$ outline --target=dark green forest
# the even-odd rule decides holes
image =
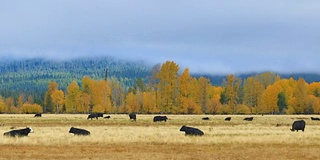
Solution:
[[[53,81],[59,84],[59,89],[65,90],[68,84],[73,81],[77,81],[80,85],[82,77],[87,76],[96,79],[105,79],[107,68],[107,75],[109,79],[113,78],[115,79],[125,86],[129,87],[133,85],[136,79],[142,77],[147,77],[150,71],[150,67],[140,62],[130,62],[107,57],[104,58],[99,58],[77,59],[66,61],[58,61],[39,59],[17,60],[2,61],[0,65],[0,94],[4,97],[14,97],[15,100],[20,94],[32,95],[36,103],[43,104],[44,96],[50,81]]]
[[[59,84],[59,88],[65,91],[67,86],[73,81],[77,81],[80,85],[82,77],[87,76],[97,80],[106,78],[106,68],[107,70],[107,75],[108,79],[115,79],[120,82],[123,88],[129,89],[131,87],[136,83],[137,78],[141,78],[146,81],[146,78],[151,75],[152,66],[150,66],[145,63],[120,60],[110,57],[106,57],[102,58],[85,58],[62,61],[39,59],[13,60],[4,60],[0,61],[0,95],[4,97],[12,97],[16,100],[20,94],[25,94],[27,98],[29,95],[34,96],[34,102],[42,105],[44,101],[44,96],[48,86],[49,82],[53,81]],[[284,78],[288,78],[292,77],[295,79],[303,78],[307,82],[320,82],[320,75],[316,74],[302,73],[304,74],[277,74]],[[212,85],[220,86],[223,85],[223,79],[225,79],[227,75],[214,75],[198,73],[194,74],[191,69],[192,76],[197,77],[207,77]],[[248,74],[235,75],[239,78],[243,79],[260,73],[252,73]]]

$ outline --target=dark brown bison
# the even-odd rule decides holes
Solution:
[[[304,133],[305,125],[306,124],[304,120],[297,120],[299,121],[294,121],[293,125],[292,123],[292,128],[289,130],[293,131],[297,131],[298,133],[298,130],[302,130]]]

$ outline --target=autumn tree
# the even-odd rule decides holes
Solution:
[[[42,107],[39,105],[38,104],[24,103],[22,107],[21,108],[21,113],[32,114],[38,113],[42,113],[43,111]]]
[[[51,96],[54,91],[58,90],[58,84],[55,82],[50,82],[48,86],[48,89],[45,94],[44,107],[44,112],[52,111],[52,112],[56,110],[51,110],[55,108],[54,103],[53,105]]]
[[[111,81],[108,81],[108,82],[111,87],[111,105],[115,107],[116,110],[119,110],[119,108],[124,108],[125,106],[125,96],[126,96],[125,94],[124,87],[120,82],[113,78],[112,77]]]
[[[8,108],[1,95],[0,98],[0,113],[3,113],[7,112]]]
[[[77,112],[82,113],[89,113],[90,105],[90,99],[91,99],[89,94],[81,92],[78,95],[77,93],[76,100]]]
[[[178,87],[177,83],[179,67],[177,64],[172,61],[167,61],[162,65],[159,73],[156,77],[160,80],[157,86],[157,91],[158,91],[160,95],[159,100],[159,104],[161,112],[168,113],[172,113],[176,111],[177,109],[177,87]]]
[[[201,76],[198,80],[198,85],[199,91],[198,96],[199,94],[198,101],[199,99],[198,103],[201,107],[202,108],[202,112],[205,112],[206,111],[209,104],[210,97],[209,96],[209,87],[211,86],[210,81],[209,79],[202,77]]]
[[[190,93],[191,89],[190,87],[192,78],[190,75],[189,70],[187,67],[179,77],[179,93],[178,97],[179,109],[178,113],[186,113],[190,112],[189,106],[189,102],[188,102],[191,97]]]
[[[160,110],[156,107],[156,102],[155,104],[156,98],[155,91],[150,91],[152,92],[143,92],[143,98],[141,111],[144,113],[149,113],[147,114],[154,113],[159,113]]]
[[[231,108],[231,112],[234,113],[236,111],[237,101],[239,99],[238,95],[240,87],[242,82],[240,78],[236,78],[233,74],[231,74],[227,76],[227,79],[225,83],[226,83],[225,94],[227,98],[227,103],[230,108]]]
[[[277,85],[269,85],[261,96],[259,105],[262,107],[263,113],[270,113],[274,114],[275,113],[279,113],[278,100],[279,102],[278,96],[281,92],[282,91],[281,86]]]
[[[139,101],[138,103],[136,96],[132,93],[134,92],[130,92],[126,97],[126,107],[125,111],[128,113],[130,113],[135,112],[135,113],[139,112],[140,108]]]
[[[262,109],[258,107],[258,101],[261,95],[263,94],[264,90],[264,86],[261,82],[256,79],[252,77],[248,77],[248,78],[244,80],[244,91],[243,89],[244,94],[243,103],[249,107],[251,112],[252,113],[256,113],[261,112]]]
[[[67,93],[65,102],[66,110],[67,113],[76,113],[77,109],[76,102],[76,98],[77,96],[80,92],[80,88],[77,82],[75,81],[74,81],[70,83],[67,88]]]
[[[222,105],[220,101],[221,97],[221,93],[223,90],[223,88],[221,87],[210,86],[209,91],[209,99],[210,97],[205,113],[208,113],[215,114],[219,112],[219,110],[221,110]]]
[[[51,94],[51,98],[53,106],[54,106],[56,107],[51,110],[54,111],[54,109],[56,113],[61,113],[63,111],[64,97],[64,92],[61,90],[56,90]]]
[[[308,113],[310,108],[306,108],[307,90],[307,85],[304,79],[300,78],[299,79],[295,88],[294,89],[293,96],[294,96],[290,102],[291,102],[290,105],[295,113],[297,114]]]
[[[18,109],[15,107],[15,103],[13,98],[11,97],[9,97],[5,99],[5,103],[8,108],[8,113],[18,113]]]

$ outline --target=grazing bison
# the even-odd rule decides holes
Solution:
[[[112,117],[110,116],[105,116],[104,119],[110,119]]]
[[[136,114],[135,113],[131,113],[129,114],[130,120],[132,120],[136,121]]]
[[[97,117],[103,117],[103,113],[96,113]]]
[[[42,117],[42,114],[40,113],[38,113],[33,116],[35,117]]]
[[[75,135],[84,135],[82,136],[90,135],[90,132],[84,129],[77,128],[71,127],[69,131],[69,133],[73,133]]]
[[[315,117],[311,117],[311,120],[315,120],[320,121],[320,118]]]
[[[226,116],[225,121],[230,121],[231,119],[231,117],[227,117]]]
[[[87,120],[90,119],[92,120],[94,118],[98,119],[98,115],[96,114],[89,114],[87,118]]]
[[[248,121],[252,121],[253,119],[253,117],[246,117],[242,120]]]
[[[27,128],[15,130],[12,130],[8,132],[6,132],[3,134],[4,136],[17,137],[21,137],[28,136],[29,133],[33,133],[33,132],[32,128],[27,127]]]
[[[203,117],[202,120],[210,120],[209,117]]]
[[[166,122],[168,118],[166,117],[168,116],[156,116],[153,118],[153,122],[158,122],[165,121]]]
[[[185,135],[189,135],[200,136],[204,135],[204,132],[203,132],[197,128],[189,127],[188,127],[184,125],[183,125],[180,130],[180,131],[184,131],[185,133]]]
[[[305,125],[305,121],[303,120],[297,120],[299,121],[294,121],[293,125],[292,123],[292,128],[289,130],[294,131],[296,130],[298,133],[298,130],[302,130],[304,132]]]

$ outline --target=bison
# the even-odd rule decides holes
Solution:
[[[98,119],[98,115],[96,114],[89,114],[87,118],[87,120],[90,119],[92,120],[94,118]]]
[[[210,120],[209,117],[203,117],[202,120]]]
[[[108,115],[109,116],[105,116],[104,119],[110,119],[112,117]]]
[[[253,117],[246,117],[242,120],[248,121],[252,121],[253,119]]]
[[[320,121],[320,118],[315,117],[311,117],[310,116],[311,120],[315,120]]]
[[[96,117],[103,117],[103,113],[94,113],[98,116]]]
[[[292,123],[292,128],[290,129],[293,133],[293,131],[297,131],[298,133],[298,130],[302,130],[304,133],[305,125],[305,121],[303,120],[297,120],[299,121],[294,121],[293,125]]]
[[[136,121],[136,114],[134,113],[130,113],[129,116],[130,120],[132,120]]]
[[[156,116],[153,118],[153,122],[158,122],[165,121],[166,122],[168,118],[166,117],[168,116]]]
[[[180,131],[184,131],[185,133],[185,135],[190,135],[199,136],[203,136],[204,134],[204,132],[197,128],[190,127],[186,127],[188,126],[183,125],[180,130]]]
[[[227,117],[226,116],[225,121],[230,121],[231,119],[231,117]]]
[[[73,133],[75,135],[81,135],[85,136],[90,135],[90,132],[84,129],[77,128],[71,127],[69,131],[69,133]]]
[[[6,132],[2,135],[6,136],[15,137],[21,137],[28,136],[29,133],[33,133],[34,131],[31,129],[33,128],[27,127],[23,129],[14,130],[8,131],[10,132]]]
[[[35,117],[42,117],[42,114],[40,113],[38,113],[33,116]]]

